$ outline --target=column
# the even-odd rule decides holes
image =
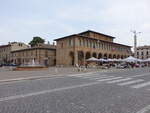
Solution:
[[[78,52],[76,51],[74,51],[74,66],[77,66],[78,64]]]
[[[86,53],[84,51],[83,55],[84,54],[83,58],[84,56],[83,60],[83,64],[85,67],[86,57]]]

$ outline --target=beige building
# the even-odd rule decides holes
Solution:
[[[0,63],[11,63],[11,51],[13,51],[21,49],[27,48],[29,47],[25,44],[20,42],[14,42],[10,43],[6,45],[1,45],[0,48]]]
[[[56,61],[56,47],[55,45],[45,44],[39,44],[35,47],[29,48],[13,51],[11,53],[12,57],[11,61],[12,59],[13,63],[20,65],[31,64],[34,58],[35,63],[48,66],[52,66],[55,65]]]
[[[89,30],[78,34],[75,34],[68,36],[56,39],[54,40],[57,42],[56,53],[56,64],[59,65],[64,65],[66,66],[78,64],[83,65],[85,65],[87,59],[93,56],[93,57],[100,58],[125,58],[131,55],[132,54],[131,50],[131,46],[115,43],[113,41],[115,37],[110,36],[100,33],[93,31]]]
[[[141,46],[136,48],[135,57],[141,59],[145,59],[150,58],[150,46]]]

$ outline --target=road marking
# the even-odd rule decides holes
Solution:
[[[139,80],[135,80],[126,82],[124,82],[116,85],[124,86],[133,84],[145,81],[142,79],[137,79]]]
[[[133,78],[134,76],[134,78],[138,77],[147,76],[149,75],[150,77],[150,73],[147,73],[139,75],[131,76]]]
[[[40,77],[35,77],[21,78],[12,79],[2,80],[0,81],[0,85],[6,85],[10,84],[23,82],[28,81],[32,81],[34,80],[38,81],[46,79],[53,79],[64,78],[67,76],[38,76]]]
[[[84,76],[96,73],[97,72],[91,72],[89,73],[85,73],[75,74],[67,75],[70,76],[76,76],[76,77],[80,76]]]
[[[0,98],[0,102],[13,100],[18,99],[29,97],[38,95],[42,95],[43,94],[56,92],[61,91],[68,90],[72,89],[85,87],[95,85],[100,84],[100,82],[95,82],[86,84],[71,86],[67,87],[59,88],[48,90],[44,90],[39,92],[35,92],[31,93],[18,95],[6,97]]]
[[[150,85],[150,81],[148,82],[147,82],[135,85],[131,86],[131,88],[140,88]]]
[[[147,106],[136,113],[148,113],[148,110],[150,113],[150,105]]]
[[[102,77],[106,77],[108,75],[103,75],[99,76],[81,76],[79,77],[86,78],[93,78]]]
[[[106,76],[102,77],[92,78],[88,78],[91,80],[97,80],[109,78],[113,78],[115,76]]]
[[[97,81],[102,82],[103,81],[107,81],[117,79],[124,78],[122,77],[111,77],[113,78],[109,78],[97,80]]]
[[[116,83],[125,81],[133,79],[131,78],[122,78],[124,79],[115,80],[107,82],[108,83]]]
[[[88,73],[85,73],[75,74],[64,76],[59,75],[55,76],[57,75],[53,75],[45,74],[50,76],[42,76],[32,77],[18,78],[14,79],[0,80],[0,85],[5,85],[10,84],[17,83],[20,82],[18,83],[23,82],[30,80],[38,80],[51,79],[60,78],[64,78],[68,76],[70,77],[75,76],[76,76],[76,77],[80,75],[84,75],[87,74],[87,75],[96,73],[98,72],[92,72]]]

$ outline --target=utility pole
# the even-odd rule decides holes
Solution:
[[[136,30],[132,30],[134,31],[130,31],[134,34],[134,55],[136,58],[136,54],[137,44],[137,34],[140,34],[142,32],[137,32]]]

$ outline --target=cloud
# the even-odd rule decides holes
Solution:
[[[0,8],[1,17],[0,24],[0,35],[5,38],[0,38],[0,44],[1,42],[5,43],[11,40],[25,41],[26,43],[31,40],[32,36],[38,35],[52,41],[54,38],[58,38],[62,36],[68,35],[84,31],[85,30],[90,29],[117,37],[115,41],[121,43],[127,44],[129,45],[133,45],[133,35],[129,30],[135,30],[143,32],[138,39],[140,45],[150,44],[149,42],[144,40],[149,40],[150,32],[149,33],[150,25],[150,21],[149,23],[150,17],[149,13],[150,11],[150,0],[74,0],[76,1],[64,0],[59,1],[53,0],[42,0],[44,1],[38,0],[28,0],[19,2],[19,0],[15,0],[11,2],[7,0],[1,3]]]

